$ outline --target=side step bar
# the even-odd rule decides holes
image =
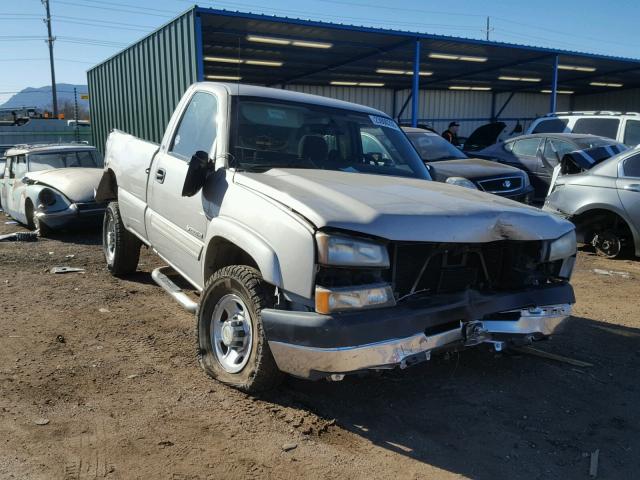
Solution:
[[[161,287],[175,300],[190,313],[196,313],[198,307],[198,303],[194,301],[175,284],[167,275],[171,272],[174,272],[172,268],[168,266],[160,267],[153,270],[151,275],[153,280]]]

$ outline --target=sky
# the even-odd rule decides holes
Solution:
[[[486,16],[490,17],[490,40],[634,58],[639,58],[640,34],[637,24],[640,14],[640,2],[636,0],[527,0],[486,0],[482,1],[462,0],[392,0],[267,0],[214,1],[199,0],[200,6],[317,20],[482,39],[486,36]],[[86,70],[193,6],[194,0],[50,0],[53,30],[56,77],[57,83],[86,84]],[[50,78],[44,9],[41,0],[0,0],[0,105],[14,93],[28,86],[37,87],[50,85]]]

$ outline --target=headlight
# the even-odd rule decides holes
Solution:
[[[395,301],[391,287],[386,284],[380,284],[376,285],[366,285],[354,287],[345,287],[332,289],[328,289],[318,286],[315,292],[315,303],[317,312],[325,314],[348,310],[372,308],[376,308],[395,305]]]
[[[477,188],[475,184],[466,178],[462,177],[448,177],[445,181],[446,183],[477,190]]]
[[[318,262],[323,265],[342,266],[375,267],[388,268],[390,264],[387,250],[384,245],[368,241],[344,236],[330,235],[321,232],[316,235],[318,250]]]
[[[576,243],[576,234],[574,229],[572,231],[555,240],[550,242],[547,258],[548,261],[553,261],[567,258],[575,255],[577,250]]]
[[[41,191],[38,196],[39,204],[40,204],[44,206],[49,206],[53,205],[56,201],[56,197],[53,191],[49,189],[46,188],[42,190]]]

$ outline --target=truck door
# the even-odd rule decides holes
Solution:
[[[199,194],[189,197],[181,197],[182,190],[191,157],[198,151],[206,151],[211,157],[217,133],[217,121],[218,101],[214,94],[206,92],[196,92],[191,98],[169,142],[162,145],[150,169],[148,205],[146,220],[148,235],[153,248],[193,283],[197,283],[201,274],[200,263],[208,222],[203,205],[203,196]]]
[[[640,154],[635,154],[625,159],[617,181],[617,187],[618,193],[621,203],[636,230],[640,224]]]

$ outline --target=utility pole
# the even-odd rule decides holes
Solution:
[[[78,88],[74,87],[74,109],[75,131],[75,138],[76,142],[80,142],[79,130],[78,117],[78,104],[77,93],[77,89]]]
[[[50,65],[51,74],[52,92],[53,115],[56,119],[58,116],[57,93],[56,88],[55,72],[53,50],[53,44],[56,38],[52,36],[51,18],[49,0],[41,0],[46,10],[46,17],[43,21],[47,24],[48,36],[46,41],[49,47]]]
[[[490,39],[489,37],[490,33],[490,18],[491,17],[487,16],[486,21],[486,40],[489,41]]]

